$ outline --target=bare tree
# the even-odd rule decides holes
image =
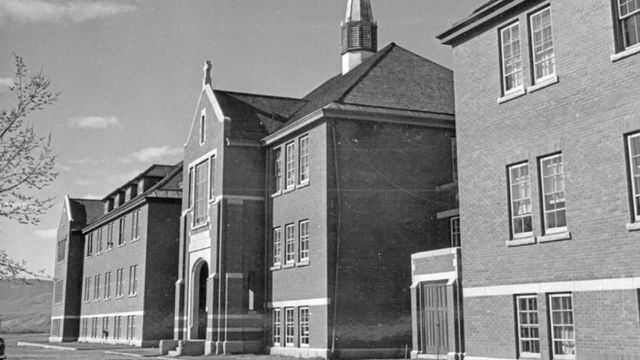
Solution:
[[[32,124],[26,120],[28,115],[54,103],[60,94],[50,91],[50,81],[41,72],[30,74],[21,56],[14,54],[16,69],[14,82],[9,88],[16,101],[12,108],[0,110],[0,217],[17,221],[22,224],[38,224],[41,216],[53,205],[54,199],[49,197],[43,198],[39,192],[54,181],[58,174],[55,170],[55,157],[51,144],[51,136],[42,137],[37,135]],[[0,249],[0,279],[12,279],[36,274],[27,269],[24,262],[15,261],[9,258],[4,250]]]

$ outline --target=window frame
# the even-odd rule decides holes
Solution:
[[[283,158],[283,151],[282,147],[278,147],[273,149],[273,174],[274,190],[274,194],[279,194],[283,191],[284,187]]]
[[[192,228],[197,228],[206,226],[209,221],[209,208],[208,204],[209,194],[209,176],[210,172],[209,167],[209,159],[207,158],[200,162],[199,162],[193,166],[194,179],[193,186],[193,205]],[[200,176],[200,181],[198,176],[203,173],[205,174]],[[202,192],[203,197],[199,198]]]
[[[284,191],[295,189],[296,181],[296,141],[291,141],[285,144],[284,171]]]
[[[621,0],[613,0],[612,2],[614,29],[615,49],[617,53],[634,49],[640,49],[640,6],[635,10],[628,13],[629,14],[622,15],[621,6]],[[631,45],[627,44],[628,40],[624,33],[626,33],[624,23],[628,20],[636,17],[636,28],[638,29],[637,42]]]
[[[305,185],[309,183],[310,168],[309,159],[309,135],[304,135],[298,138],[298,177],[299,185]]]
[[[295,318],[295,307],[285,307],[285,347],[295,347],[295,329],[296,325]]]
[[[309,219],[299,221],[298,227],[298,232],[299,236],[298,237],[299,241],[298,246],[298,254],[299,262],[309,262],[309,248],[310,242],[309,223]],[[303,232],[304,229],[307,232]]]
[[[507,172],[509,207],[509,220],[510,236],[513,240],[531,237],[533,236],[533,205],[531,181],[531,170],[528,161],[525,161],[507,166]],[[528,197],[530,210],[528,214],[522,215],[515,215],[516,211],[514,202],[526,200],[528,198],[522,197],[523,198],[514,199],[514,186],[521,186],[526,184],[528,191]],[[515,231],[515,221],[526,218],[528,216],[529,218],[530,231],[525,231],[517,233]],[[522,168],[527,168],[527,178],[526,183],[522,181],[515,183],[513,175],[513,170],[519,169]],[[523,230],[525,222],[523,219]]]
[[[544,234],[555,234],[565,232],[567,231],[567,216],[566,212],[567,208],[566,201],[566,187],[564,181],[565,176],[564,173],[564,161],[563,154],[560,152],[553,154],[544,156],[539,158],[538,164],[539,168],[540,185],[540,195],[542,215],[542,219]],[[546,205],[545,196],[547,195],[544,184],[546,176],[544,173],[544,162],[559,157],[561,161],[562,172],[560,174],[562,182],[562,188],[564,207],[560,209],[547,210]],[[555,212],[559,212],[564,210],[564,220],[565,224],[562,226],[549,227],[549,223],[547,219],[547,213]],[[552,174],[548,177],[556,176],[559,174]],[[554,194],[559,192],[557,190]]]
[[[281,308],[273,308],[272,311],[272,340],[273,346],[281,346],[282,336]]]
[[[299,327],[299,335],[298,333],[299,341],[299,347],[309,347],[310,329],[310,322],[309,320],[310,316],[309,306],[303,306],[305,307],[300,307],[298,312],[299,314],[298,321]],[[303,313],[305,314],[303,317]]]
[[[272,233],[272,251],[273,257],[272,259],[274,267],[278,267],[282,265],[282,227],[274,227]]]
[[[137,265],[131,265],[129,271],[128,295],[129,297],[133,297],[137,295]]]
[[[203,108],[200,115],[200,120],[199,133],[200,131],[199,138],[199,145],[201,146],[205,144],[206,140],[206,108]]]
[[[520,357],[540,357],[541,353],[540,322],[540,318],[537,295],[533,294],[528,295],[515,295],[516,309],[516,335],[518,346],[518,352]],[[523,324],[521,321],[521,317],[522,313],[526,314],[530,314],[535,312],[536,316],[536,324]],[[525,327],[530,329],[537,328],[538,338],[530,337],[524,338],[522,335],[522,329]],[[538,352],[523,351],[523,342],[537,342]],[[523,310],[521,306],[520,300],[529,300],[533,299],[535,303],[535,309],[528,308]],[[527,317],[527,320],[531,322],[531,318]]]
[[[113,233],[114,223],[112,220],[107,226],[107,236],[106,247],[106,251],[113,249]]]
[[[94,274],[94,286],[93,301],[95,302],[100,300],[100,286],[101,276],[100,274],[96,274],[95,276]]]
[[[543,7],[533,12],[528,15],[529,31],[529,40],[530,60],[531,66],[532,84],[539,84],[552,79],[556,76],[557,73],[555,57],[555,50],[553,36],[553,23],[550,4]],[[536,49],[534,23],[534,17],[541,15],[544,11],[549,11],[549,26],[551,33],[551,56],[545,59],[536,62]],[[538,76],[538,72],[536,68],[536,64],[542,63],[549,60],[552,65],[553,69],[550,73],[543,76]],[[543,31],[544,27],[539,30]]]
[[[451,247],[460,247],[460,239],[461,241],[460,232],[460,217],[458,216],[454,216],[450,218],[449,217],[450,229],[450,235]]]
[[[87,240],[86,241],[87,244],[86,249],[86,257],[88,258],[93,256],[93,236],[94,232],[92,231],[86,235]]]
[[[285,251],[285,265],[290,265],[296,263],[296,255],[295,242],[296,244],[295,223],[290,223],[285,225],[284,237]]]
[[[501,83],[503,96],[509,95],[524,90],[524,70],[523,61],[522,44],[520,26],[520,20],[515,20],[499,29],[499,41],[501,76]],[[516,26],[518,27],[517,34],[517,40],[519,51],[519,62],[520,64],[518,69],[508,74],[506,72],[506,60],[507,60],[505,51],[504,36],[505,31],[510,30]],[[511,88],[507,89],[507,78],[512,75],[516,75],[518,72],[520,75],[520,84]],[[509,43],[513,48],[513,41]],[[510,35],[513,35],[511,31]]]
[[[67,236],[64,236],[63,238],[57,241],[57,253],[56,260],[57,263],[61,263],[65,261],[66,257],[66,248]]]
[[[126,215],[119,219],[118,240],[118,246],[122,246],[126,244],[125,236],[126,222]]]
[[[132,212],[132,228],[131,241],[133,242],[139,240],[140,236],[139,229],[139,224],[141,209],[137,209]]]
[[[103,250],[103,244],[102,242],[103,238],[104,226],[97,229],[96,252],[95,250],[95,253],[97,255],[102,254]]]
[[[103,296],[104,300],[110,300],[111,298],[111,277],[112,273],[113,272],[109,271],[105,273],[104,282],[104,294]]]
[[[565,360],[570,359],[572,360],[576,358],[575,354],[576,350],[575,321],[573,299],[573,297],[571,293],[548,294],[548,310],[550,341],[551,342],[550,346],[553,359],[561,359]],[[574,354],[556,354],[555,343],[564,340],[568,340],[573,342],[573,346]],[[573,339],[563,339],[565,338],[556,339],[554,328],[557,326],[564,327],[572,327]],[[569,312],[571,313],[571,324],[569,325],[555,323],[553,314],[556,312]],[[553,298],[569,298],[571,307],[570,309],[565,309],[555,310],[553,307],[554,303]]]
[[[54,284],[54,299],[53,303],[56,304],[61,304],[63,299],[64,291],[64,280],[56,280]]]
[[[637,177],[640,183],[640,171],[636,174],[634,171],[633,160],[637,157],[640,165],[640,150],[634,158],[632,151],[632,140],[636,138],[640,140],[640,132],[639,132],[626,135],[627,160],[628,173],[628,177],[630,192],[630,196],[632,216],[632,223],[640,222],[640,201],[640,189],[636,186],[635,179]],[[640,142],[639,147],[640,149]]]

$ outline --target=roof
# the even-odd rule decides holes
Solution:
[[[123,185],[119,187],[110,193],[101,200],[106,200],[119,192],[123,191],[129,186],[137,182],[138,179],[145,177],[149,177],[164,178],[174,170],[175,166],[169,165],[164,165],[154,164],[128,181]]]
[[[288,125],[325,106],[334,103],[383,107],[388,108],[450,114],[454,114],[453,72],[449,69],[411,52],[394,43],[391,43],[345,74],[338,74],[321,85],[303,98],[306,102],[284,126]]]
[[[69,217],[73,219],[73,226],[74,228],[83,226],[94,221],[102,215],[103,211],[103,204],[101,200],[93,199],[69,198],[69,210],[71,216]]]
[[[275,131],[302,106],[306,102],[304,100],[292,98],[235,92],[231,91],[218,90],[214,90],[215,95],[223,112],[232,119],[230,124],[232,137],[240,137],[244,139],[259,139]]]
[[[138,195],[134,198],[113,210],[99,217],[93,221],[87,222],[87,226],[82,230],[85,231],[90,230],[100,225],[117,217],[124,212],[125,212],[145,201],[149,198],[176,199],[177,200],[181,199],[182,191],[179,185],[181,178],[183,166],[183,162],[182,161],[173,166],[163,165],[161,167],[171,168],[171,172],[167,174],[164,178],[144,192]]]

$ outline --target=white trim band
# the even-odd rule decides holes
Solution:
[[[412,281],[411,288],[415,288],[420,282],[425,282],[443,280],[448,280],[448,282],[454,281],[457,277],[457,271],[451,271],[449,272],[436,273],[430,274],[416,275],[412,276]]]
[[[294,300],[284,301],[279,301],[269,302],[267,305],[268,308],[295,307],[300,306],[311,306],[330,305],[330,298],[315,298],[313,299]]]
[[[631,278],[621,278],[573,281],[537,283],[520,284],[480,287],[463,288],[463,294],[464,298],[490,296],[500,296],[527,293],[573,292],[603,291],[620,290],[632,290],[640,288],[640,277],[635,277]]]
[[[132,311],[134,312],[130,312],[110,313],[90,314],[83,314],[79,317],[82,319],[85,318],[104,317],[119,316],[140,315],[144,315],[144,311]]]
[[[64,315],[60,316],[53,316],[52,315],[51,320],[64,319],[80,319],[80,316],[78,315]]]
[[[433,257],[447,255],[455,255],[457,251],[458,247],[449,247],[451,248],[446,248],[437,250],[421,252],[412,254],[411,256],[412,260],[418,259],[421,258]]]

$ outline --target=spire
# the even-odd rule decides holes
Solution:
[[[212,66],[211,61],[207,60],[204,65],[203,70],[203,86],[210,85],[211,83],[211,74]]]
[[[345,20],[342,25],[342,73],[344,74],[362,62],[363,60],[377,51],[377,25],[374,19],[372,10],[370,0],[348,0],[347,5]]]

